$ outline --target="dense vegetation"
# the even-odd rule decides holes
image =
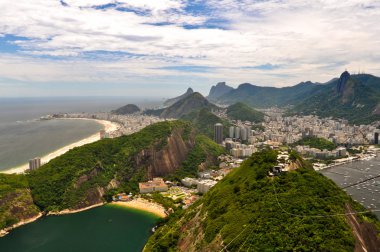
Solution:
[[[22,175],[10,174],[0,174],[0,229],[11,226],[19,221],[27,219],[36,216],[39,212],[38,208],[33,204],[32,198],[30,192],[28,188],[28,182],[26,176]]]
[[[332,142],[323,138],[313,137],[306,137],[302,139],[293,144],[295,146],[299,145],[308,146],[312,148],[316,148],[322,150],[326,149],[332,151],[330,150],[334,150],[337,146]]]
[[[149,240],[146,246],[146,251],[263,251],[354,251],[354,237],[344,215],[333,215],[345,213],[345,204],[352,204],[357,208],[363,209],[357,205],[340,189],[333,182],[322,175],[307,167],[308,165],[299,160],[303,167],[291,172],[272,178],[267,177],[267,172],[276,162],[276,153],[272,151],[265,151],[255,154],[208,192],[203,198],[193,205],[182,214],[169,219],[167,223],[161,226]],[[375,222],[375,217],[369,213],[364,219]]]
[[[181,117],[181,119],[189,121],[191,121],[196,128],[198,132],[205,135],[211,139],[213,139],[214,135],[214,126],[217,122],[223,124],[224,128],[224,136],[228,136],[228,129],[230,125],[228,121],[220,118],[212,113],[209,109],[205,108],[202,109],[193,111]]]
[[[137,191],[138,182],[146,180],[146,170],[144,166],[137,167],[135,158],[136,154],[149,147],[154,145],[156,149],[161,148],[166,145],[167,138],[175,128],[179,128],[183,130],[184,138],[188,137],[189,131],[191,127],[189,123],[178,121],[158,123],[147,127],[139,132],[134,134],[113,139],[106,139],[74,149],[59,157],[54,159],[47,164],[36,170],[30,173],[28,177],[31,190],[36,204],[44,210],[59,210],[88,205],[91,200],[90,196],[95,193],[100,188],[106,188],[109,183],[112,179],[118,180],[123,190],[128,191]]]
[[[225,153],[224,148],[220,146],[213,141],[209,138],[203,135],[198,135],[196,138],[196,143],[193,149],[189,152],[187,157],[180,168],[173,174],[168,176],[168,179],[172,180],[176,180],[181,181],[179,180],[185,177],[196,177],[198,168],[201,164],[205,164],[205,166],[209,167],[217,164],[217,157]]]
[[[380,119],[380,78],[370,75],[363,74],[359,75],[352,75],[345,84],[342,92],[338,92],[336,91],[339,80],[333,81],[326,85],[322,86],[311,95],[303,102],[297,105],[290,112],[300,114],[314,114],[323,117],[330,117],[346,119],[353,124],[367,124]]]
[[[230,119],[237,120],[247,121],[256,122],[262,122],[264,119],[264,115],[263,113],[256,110],[241,102],[239,102],[232,105],[227,108],[227,115]]]

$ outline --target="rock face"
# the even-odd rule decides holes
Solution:
[[[135,113],[140,112],[140,108],[134,104],[129,104],[127,105],[126,105],[117,109],[112,111],[112,113],[122,115],[126,115]]]
[[[339,94],[343,94],[343,93],[345,89],[346,84],[349,79],[351,75],[350,76],[349,72],[346,71],[342,73],[337,84],[337,91]]]
[[[185,98],[194,93],[193,89],[192,88],[188,88],[186,92],[183,94],[177,97],[169,99],[164,102],[164,106],[168,107],[169,106],[173,105],[174,104],[180,100]]]
[[[225,82],[218,82],[216,86],[212,86],[212,87],[207,98],[212,101],[213,101],[222,96],[228,93],[234,89],[226,84]]]
[[[183,161],[185,160],[188,153],[195,145],[195,138],[193,133],[191,133],[189,139],[183,139],[182,134],[182,130],[177,129],[172,132],[171,136],[167,140],[167,144],[161,149],[157,149],[157,147],[153,146],[148,149],[142,151],[137,155],[136,159],[136,166],[138,167],[145,166],[147,170],[148,179],[152,179],[154,177],[165,176],[173,172],[180,167]]]

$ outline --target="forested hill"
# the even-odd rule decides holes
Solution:
[[[227,116],[231,119],[236,120],[249,121],[256,122],[256,123],[264,121],[264,113],[258,111],[250,107],[244,103],[239,102],[229,106],[227,109]]]
[[[74,149],[59,157],[31,173],[28,177],[34,201],[41,209],[49,211],[53,210],[74,209],[86,207],[104,201],[104,197],[110,196],[117,191],[138,191],[138,182],[145,181],[157,176],[167,176],[174,173],[181,168],[183,163],[201,139],[196,137],[197,133],[191,123],[180,121],[166,121],[151,125],[134,134],[113,139],[106,139]],[[200,163],[205,161],[208,155],[214,155],[211,151],[197,159]],[[192,168],[196,170],[199,163],[193,163]]]
[[[154,177],[159,176],[179,180],[185,176],[194,176],[199,169],[217,165],[217,157],[225,152],[222,148],[206,136],[202,135],[192,123],[183,121],[166,121],[151,125],[134,134],[111,139],[104,139],[94,143],[75,148],[26,175],[0,175],[0,229],[10,226],[20,221],[37,216],[40,212],[59,211],[68,209],[73,210],[86,207],[109,200],[116,192],[138,192],[138,182],[145,181]]]
[[[344,72],[339,79],[333,81],[326,85],[321,86],[321,87],[292,109],[291,112],[295,114],[314,114],[323,117],[331,117],[345,119],[354,124],[367,124],[380,119],[380,78],[367,74],[351,75],[347,72]]]
[[[208,192],[204,197],[189,208],[180,215],[169,218],[168,222],[159,227],[155,233],[149,240],[144,251],[285,251],[353,251],[362,247],[370,251],[376,251],[380,244],[378,233],[380,226],[374,215],[370,214],[346,216],[343,214],[364,209],[353,201],[329,179],[311,169],[301,160],[295,161],[299,169],[271,178],[267,177],[268,170],[276,164],[277,153],[273,151],[264,151],[255,154],[243,163],[241,167],[232,172]],[[357,222],[355,235],[350,224]],[[362,230],[366,230],[365,237],[360,236]]]

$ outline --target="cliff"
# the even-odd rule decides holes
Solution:
[[[29,189],[27,180],[25,176],[12,174],[9,175],[5,174],[0,174],[0,230],[3,230],[5,232],[0,232],[0,237],[2,234],[6,234],[6,229],[19,225],[31,219],[36,218],[40,216],[40,212],[38,208],[34,203]]]
[[[193,148],[195,143],[194,132],[192,132],[189,138],[185,140],[182,136],[184,131],[181,129],[175,129],[172,133],[167,139],[166,144],[162,149],[158,149],[154,146],[152,146],[148,149],[144,150],[137,155],[136,160],[136,166],[143,166],[147,167],[147,175],[149,179],[159,176],[165,176],[175,172],[181,165],[186,158],[189,151]]]
[[[217,101],[218,98],[224,95],[229,93],[229,92],[233,90],[233,88],[225,84],[227,83],[223,82],[218,82],[216,86],[212,86],[210,90],[209,94],[207,98],[208,99],[211,101]]]

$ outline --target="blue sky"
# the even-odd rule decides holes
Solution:
[[[325,82],[337,76],[346,69],[352,72],[363,71],[379,76],[380,42],[380,2],[371,0],[317,0],[313,1],[297,0],[128,0],[123,1],[97,0],[32,0],[20,0],[16,1],[4,0],[0,2],[1,13],[0,32],[0,96],[127,95],[168,97],[182,93],[190,86],[195,90],[207,94],[211,86],[222,81],[234,87],[246,82],[258,85],[280,87],[294,85],[303,81]]]

